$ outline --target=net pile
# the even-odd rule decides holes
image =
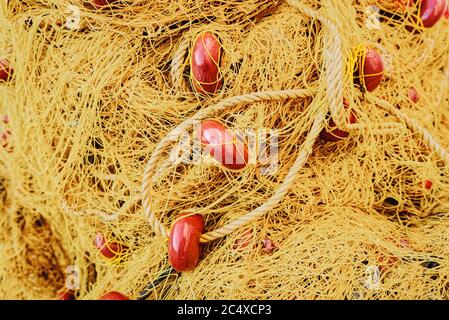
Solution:
[[[417,4],[401,0],[396,7],[389,1],[299,1],[299,8],[287,2],[267,0],[193,1],[121,1],[97,10],[86,1],[9,1],[0,2],[0,56],[8,58],[14,67],[13,80],[0,86],[1,130],[9,130],[0,153],[0,299],[53,299],[58,291],[72,281],[77,299],[96,299],[109,290],[121,291],[133,299],[167,267],[167,241],[151,225],[141,200],[144,169],[158,143],[175,128],[197,112],[231,97],[263,91],[302,89],[310,93],[302,97],[234,104],[212,115],[232,129],[253,132],[276,131],[278,148],[275,170],[269,172],[270,160],[250,164],[244,171],[232,172],[209,161],[164,166],[178,141],[164,148],[150,192],[152,212],[169,228],[181,211],[203,214],[209,232],[234,221],[264,203],[277,191],[302,149],[315,120],[323,113],[329,116],[329,89],[323,75],[328,67],[329,30],[303,7],[312,10],[332,23],[341,40],[343,95],[357,115],[357,127],[348,138],[331,144],[317,139],[310,155],[280,203],[253,222],[203,246],[202,260],[194,271],[170,276],[152,291],[148,299],[447,299],[449,279],[449,172],[443,158],[424,143],[420,135],[380,105],[383,100],[425,128],[444,149],[449,150],[449,20],[443,19],[432,28],[422,28],[416,21]],[[220,66],[224,87],[215,95],[204,97],[192,91],[189,66],[189,47],[202,30],[216,34],[224,51]],[[368,48],[376,48],[385,62],[385,79],[373,93],[365,93],[354,72],[359,56]],[[117,259],[105,259],[93,243],[97,233],[129,248]],[[407,95],[413,87],[420,97],[414,104]],[[367,18],[374,12],[382,16],[379,25]]]

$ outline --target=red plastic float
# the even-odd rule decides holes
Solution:
[[[221,87],[223,82],[221,78],[220,69],[220,62],[222,51],[221,45],[217,37],[210,32],[202,32],[195,40],[191,55],[191,60],[190,64],[191,68],[191,76],[193,87],[198,93],[206,95],[209,94],[215,94]]]
[[[111,291],[102,295],[98,300],[130,300],[127,296],[119,292],[115,291]]]
[[[6,59],[0,59],[0,81],[2,81],[6,82],[10,80],[13,74],[13,69],[11,66],[10,62]]]
[[[432,188],[433,184],[434,183],[430,180],[425,180],[423,183],[423,187],[428,190],[430,190]]]
[[[73,291],[72,290],[62,289],[57,294],[57,299],[60,300],[75,300],[75,296]]]
[[[429,28],[435,25],[441,18],[445,13],[448,8],[446,0],[422,0],[420,7],[420,17],[423,27]]]
[[[413,87],[409,89],[408,94],[409,99],[414,103],[418,102],[420,98],[420,97],[417,91],[417,90]]]
[[[266,237],[262,242],[262,251],[267,254],[270,254],[274,252],[277,248],[277,247],[273,241],[269,238]]]
[[[336,125],[332,118],[329,120],[329,124],[330,130],[323,129],[320,134],[320,138],[326,142],[336,142],[348,137],[349,133],[336,127]],[[350,110],[347,120],[348,124],[353,124],[357,122],[357,117],[354,111]],[[349,109],[349,103],[345,98],[344,100],[344,105],[345,109]]]
[[[201,122],[200,129],[200,138],[201,144],[205,146],[210,155],[219,163],[229,170],[240,170],[246,167],[248,160],[248,149],[245,143],[239,140],[232,131],[228,130],[222,123],[216,120],[205,120]]]
[[[373,49],[369,49],[364,56],[360,59],[358,73],[360,77],[360,81],[367,91],[371,92],[375,90],[379,85],[383,78],[384,72],[384,65],[383,61],[381,57],[377,51]]]
[[[118,0],[92,0],[92,5],[93,3],[94,7],[99,8],[109,5],[117,1]]]
[[[253,240],[253,231],[252,229],[248,229],[242,233],[235,241],[233,245],[233,249],[237,251],[242,251],[248,248]]]
[[[174,269],[179,272],[183,272],[193,270],[199,263],[201,248],[200,247],[200,237],[204,230],[205,224],[202,215],[196,214],[194,215],[182,214],[178,220],[174,224],[170,233],[168,250],[169,262]]]
[[[95,238],[95,244],[96,248],[100,251],[103,256],[109,259],[112,259],[118,256],[124,252],[128,247],[116,242],[110,242],[101,234],[97,234]]]

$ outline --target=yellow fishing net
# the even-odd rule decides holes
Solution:
[[[314,124],[324,114],[328,120],[333,81],[340,80],[344,97],[357,115],[357,123],[346,139],[328,144],[318,138],[282,198],[261,215],[224,236],[203,245],[201,261],[194,271],[170,275],[149,292],[148,299],[448,299],[449,251],[449,172],[444,158],[420,132],[421,127],[445,150],[449,149],[449,23],[445,17],[428,29],[419,24],[419,1],[329,0],[313,1],[235,0],[221,1],[121,0],[96,9],[91,1],[65,0],[52,1],[6,0],[0,1],[0,58],[7,58],[15,70],[11,81],[0,83],[2,146],[0,150],[0,299],[54,299],[59,289],[70,286],[77,299],[96,299],[108,291],[119,291],[134,299],[167,268],[167,241],[148,216],[149,210],[168,230],[181,211],[204,215],[207,232],[227,226],[270,200],[289,176],[289,171],[304,148],[315,125],[329,129],[329,123]],[[243,171],[232,172],[210,161],[165,165],[172,154],[184,150],[179,138],[164,146],[149,177],[153,180],[147,191],[151,209],[142,200],[145,167],[159,143],[178,126],[202,110],[241,95],[292,89],[304,90],[306,94],[283,98],[263,97],[232,104],[209,114],[232,129],[248,132],[270,132],[276,136],[277,156],[250,164]],[[192,89],[189,68],[193,40],[202,31],[211,31],[219,39],[223,52],[219,70],[224,85],[216,95],[200,96]],[[371,93],[364,92],[356,68],[367,48],[378,50],[385,64],[385,76],[379,87]],[[93,243],[97,233],[126,247],[117,258],[107,260]],[[338,79],[325,77],[334,63],[330,47],[336,43],[331,34],[338,35],[342,74]],[[414,127],[381,105],[381,100],[414,121]],[[420,99],[412,103],[408,92],[414,87]]]

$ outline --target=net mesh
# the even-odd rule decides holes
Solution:
[[[201,109],[230,97],[253,92],[302,88],[315,93],[311,97],[241,104],[229,107],[215,116],[230,129],[244,132],[276,132],[278,148],[275,173],[266,174],[270,162],[251,164],[243,171],[231,172],[209,160],[163,167],[175,144],[164,150],[160,175],[151,188],[151,208],[168,228],[182,211],[203,214],[207,230],[215,230],[263,204],[276,191],[294,162],[319,110],[328,109],[327,87],[323,78],[326,31],[320,22],[282,1],[265,0],[193,1],[118,1],[97,10],[87,1],[49,1],[13,0],[0,2],[0,56],[8,58],[14,68],[13,80],[0,85],[0,102],[2,141],[0,152],[0,299],[54,299],[58,290],[71,283],[78,299],[96,299],[107,291],[120,291],[133,299],[167,267],[167,240],[156,234],[143,213],[141,191],[144,168],[156,145],[175,127]],[[378,50],[385,63],[385,78],[373,94],[391,103],[428,130],[445,149],[449,149],[449,22],[445,18],[430,29],[419,25],[419,4],[412,1],[301,1],[331,21],[340,35],[344,60],[343,91],[361,126],[336,144],[316,141],[311,155],[280,204],[253,223],[203,247],[201,262],[194,271],[170,276],[151,292],[151,299],[448,299],[449,174],[442,160],[424,144],[418,135],[402,124],[388,130],[380,124],[400,121],[366,99],[355,72],[359,58],[369,47]],[[204,97],[192,91],[189,59],[192,40],[202,31],[210,31],[219,38],[223,51],[220,67],[224,87],[216,94]],[[93,244],[98,233],[129,248],[115,259],[106,259]],[[182,85],[176,85],[171,76],[173,54],[187,41],[187,52],[181,63]],[[420,100],[411,103],[408,90],[415,88]]]

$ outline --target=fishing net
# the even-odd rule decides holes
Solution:
[[[313,1],[237,0],[219,1],[119,0],[101,7],[92,5],[96,1],[59,1],[5,0],[0,5],[0,56],[8,59],[14,71],[10,81],[0,83],[1,140],[0,157],[0,299],[54,299],[61,288],[72,289],[77,299],[97,299],[107,291],[120,291],[131,298],[166,299],[448,299],[449,251],[449,173],[447,169],[449,142],[449,21],[444,17],[430,29],[421,26],[419,1]],[[203,154],[191,155],[195,124],[212,117],[259,146],[251,149],[250,164],[242,171],[228,170]],[[200,263],[193,271],[167,275],[167,235],[181,212],[203,215],[206,225]],[[223,52],[218,69],[223,84],[216,94],[202,95],[193,90],[190,60],[193,43],[204,30],[217,36]],[[375,92],[366,92],[356,71],[361,57],[373,48],[383,57],[385,77]],[[108,260],[93,242],[98,234],[123,248]],[[350,134],[337,142],[324,142],[319,132],[333,130],[332,122]],[[343,98],[357,116],[356,124],[347,124]],[[410,99],[411,92],[420,99]]]

